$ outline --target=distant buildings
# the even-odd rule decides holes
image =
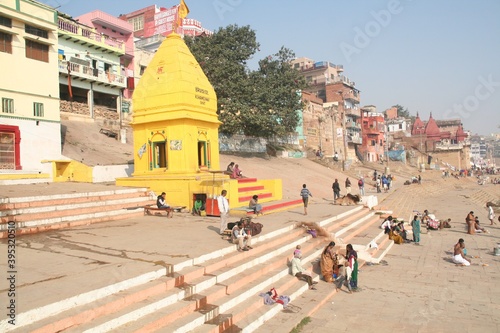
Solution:
[[[119,15],[119,19],[127,21],[133,26],[133,32],[135,39],[136,48],[143,49],[152,52],[156,51],[167,35],[173,32],[183,35],[196,36],[203,34],[212,34],[212,32],[202,26],[201,22],[191,18],[187,19],[179,20],[178,11],[179,4],[169,8],[152,5],[127,14]]]
[[[361,108],[362,136],[362,145],[360,148],[361,155],[364,161],[371,162],[375,162],[384,160],[384,154],[386,150],[386,134],[385,119],[383,113],[378,113],[375,106],[371,105]]]
[[[121,113],[122,100],[123,96],[131,97],[133,90],[133,42],[131,36],[132,31],[131,25],[100,11],[94,11],[75,19],[60,13],[58,19],[58,33],[59,37],[58,50],[60,96],[62,108],[67,111],[72,107],[66,104],[70,101],[81,103],[78,107],[88,110],[92,119],[96,106],[103,106]]]
[[[135,42],[151,46],[153,41],[161,42],[165,36],[175,30],[181,34],[190,35],[211,34],[199,21],[191,19],[178,20],[178,5],[168,8],[150,6],[118,18],[98,10],[74,18],[55,9],[33,0],[4,1],[0,6],[0,61],[3,65],[2,76],[7,79],[0,81],[0,97],[2,104],[0,115],[0,170],[52,173],[51,165],[41,161],[61,159],[61,140],[60,111],[69,111],[88,115],[93,119],[96,112],[110,112],[120,119],[123,113],[131,110],[130,101],[137,82],[149,63],[155,49],[136,51]]]
[[[296,59],[291,62],[293,68],[296,68],[309,84],[307,92],[323,102],[323,109],[321,113],[316,116],[318,120],[316,130],[317,135],[316,139],[307,141],[307,146],[313,149],[322,149],[326,155],[332,155],[337,152],[340,158],[352,161],[356,160],[357,145],[361,145],[361,140],[360,111],[358,106],[360,102],[360,93],[353,82],[343,75],[343,65],[336,65],[326,61],[316,62],[309,58],[301,57]],[[306,129],[311,133],[315,132],[311,129]],[[320,133],[323,134],[320,138]]]

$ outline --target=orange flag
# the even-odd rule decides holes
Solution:
[[[190,12],[184,0],[181,0],[178,10],[178,20],[177,25],[180,26],[182,22],[182,18],[183,20],[189,13]]]

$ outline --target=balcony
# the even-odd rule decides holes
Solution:
[[[355,85],[355,82],[351,81],[350,79],[345,76],[341,75],[337,76],[335,76],[333,80],[333,83],[340,82],[352,87],[356,86]]]
[[[59,60],[59,73],[68,75],[68,65],[70,70],[72,77],[77,77],[83,80],[87,80],[97,82],[97,84],[101,84],[109,86],[114,86],[122,88],[126,88],[126,81],[124,76],[122,75],[113,74],[104,72],[103,70],[97,69],[63,60]]]
[[[362,144],[362,138],[358,136],[355,136],[347,135],[347,142],[349,143],[358,144]]]
[[[356,130],[361,130],[361,125],[355,122],[351,121],[347,121],[346,124],[346,128]]]
[[[156,44],[160,44],[167,38],[160,34],[156,34],[156,35],[136,41],[135,44],[136,48],[146,48],[149,46]]]
[[[346,116],[352,116],[359,117],[361,116],[360,111],[360,109],[356,108],[345,108],[345,112]]]
[[[88,44],[98,50],[100,49],[104,49],[110,52],[114,52],[120,56],[125,54],[125,47],[124,42],[96,32],[94,29],[83,26],[69,20],[59,17],[58,22],[59,29],[58,33],[60,38],[73,41],[75,43],[80,43],[84,45]]]

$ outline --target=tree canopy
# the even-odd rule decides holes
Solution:
[[[404,107],[398,104],[391,106],[394,107],[397,109],[397,116],[400,117],[406,118],[410,118],[411,116],[409,112],[408,108],[404,108]]]
[[[291,67],[290,62],[294,57],[294,53],[290,50],[283,47],[275,54],[260,60],[258,70],[250,71],[247,66],[247,62],[258,51],[259,45],[256,39],[256,34],[249,26],[241,27],[230,25],[217,31],[211,36],[186,37],[185,42],[197,60],[213,86],[218,98],[217,112],[222,123],[220,131],[227,134],[241,134],[263,137],[283,136],[295,131],[299,120],[297,110],[302,109],[301,96],[297,93],[307,85],[300,73]]]

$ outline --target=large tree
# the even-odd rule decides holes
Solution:
[[[259,69],[251,75],[256,88],[255,91],[256,106],[261,110],[258,114],[259,119],[254,119],[260,126],[260,135],[268,137],[273,136],[283,137],[295,131],[300,119],[297,111],[303,108],[300,92],[307,86],[305,80],[290,64],[291,60],[295,58],[295,54],[289,49],[282,47],[276,54],[267,57],[259,62]]]
[[[261,60],[257,71],[250,71],[247,66],[247,62],[259,48],[255,33],[249,26],[241,27],[231,25],[225,28],[221,28],[212,35],[192,38],[186,36],[186,43],[197,60],[215,89],[218,99],[218,110],[219,118],[223,123],[220,128],[221,133],[233,134],[240,133],[248,135],[265,137],[282,136],[294,131],[298,121],[296,110],[300,109],[300,97],[296,92],[305,86],[304,81],[294,69],[288,63],[293,57],[293,51],[283,48],[276,54]]]

